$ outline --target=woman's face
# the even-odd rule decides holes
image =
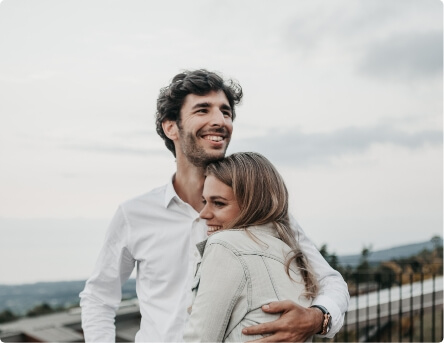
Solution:
[[[206,223],[208,227],[208,236],[215,232],[227,228],[227,224],[237,217],[240,213],[240,209],[237,201],[235,198],[232,188],[224,184],[212,175],[208,175],[205,180],[203,192],[203,199],[204,207],[200,213],[200,217],[206,220]]]

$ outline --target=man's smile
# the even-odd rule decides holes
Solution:
[[[220,136],[211,135],[208,135],[201,137],[204,138],[204,139],[216,142],[219,142],[224,140],[224,137]]]

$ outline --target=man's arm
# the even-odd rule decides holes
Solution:
[[[319,292],[317,296],[313,301],[313,305],[321,305],[329,311],[332,321],[332,325],[328,333],[322,337],[332,338],[342,327],[345,313],[348,308],[349,298],[348,288],[340,273],[333,269],[325,260],[315,246],[307,237],[294,218],[290,216],[292,228],[295,232],[296,238],[299,243],[301,249],[315,272],[319,285]],[[260,340],[261,342],[272,341],[304,341],[309,337],[321,331],[324,317],[321,311],[316,308],[312,308],[306,309],[290,301],[273,302],[264,311],[271,313],[282,313],[281,317],[276,321],[259,325],[244,329],[244,334],[262,334],[266,333],[273,334]]]
[[[348,291],[348,287],[341,274],[330,266],[310,239],[305,234],[305,233],[293,217],[291,217],[291,224],[296,233],[296,237],[302,251],[308,260],[315,273],[320,286],[318,294],[311,305],[320,305],[326,308],[329,312],[332,318],[332,325],[330,331],[325,337],[332,338],[342,327],[344,320],[345,312],[347,311],[350,297]]]
[[[127,248],[128,227],[123,212],[122,208],[119,208],[114,217],[110,225],[106,236],[105,241],[95,266],[94,272],[87,282],[85,288],[80,294],[80,305],[82,309],[82,326],[86,342],[115,342],[115,324],[114,326],[115,315],[121,300],[121,289],[122,285],[129,277],[134,267],[135,262]]]
[[[253,342],[303,342],[312,336],[321,331],[324,317],[322,312],[318,309],[314,308],[306,308],[288,300],[278,301],[262,306],[262,311],[269,313],[281,313],[280,318],[274,321],[246,328],[242,332],[247,335],[257,334],[262,335],[270,335]]]

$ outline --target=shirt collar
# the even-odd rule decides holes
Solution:
[[[255,232],[261,232],[272,236],[276,238],[280,238],[278,233],[274,227],[273,223],[268,223],[266,224],[255,226],[248,228],[250,230],[254,233]]]
[[[178,199],[178,196],[175,190],[173,185],[173,181],[175,176],[175,173],[170,179],[166,186],[165,196],[165,200],[164,205],[166,209],[174,198],[177,197]]]

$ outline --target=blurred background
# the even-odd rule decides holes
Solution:
[[[435,254],[442,274],[443,188],[443,12],[441,0],[290,1],[168,1],[4,0],[0,2],[0,286],[0,295],[13,300],[0,302],[0,311],[8,318],[18,318],[40,306],[52,310],[76,306],[78,290],[91,273],[108,225],[119,203],[167,182],[175,171],[175,160],[155,132],[154,117],[158,93],[179,71],[204,68],[238,80],[246,95],[238,108],[230,151],[258,151],[270,159],[282,173],[290,192],[290,209],[308,235],[334,266],[351,275],[359,265],[367,272],[382,262],[411,258],[425,249]],[[69,295],[56,301],[51,287],[69,289]],[[34,291],[37,296],[25,305],[16,304]],[[129,282],[127,298],[134,297],[134,285]]]

